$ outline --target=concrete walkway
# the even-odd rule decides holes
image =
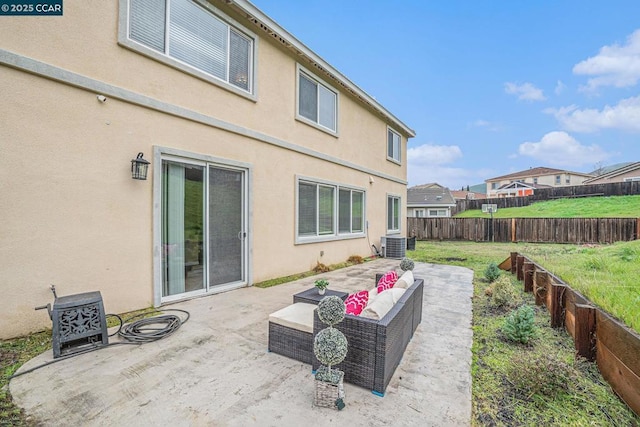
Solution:
[[[425,280],[423,318],[383,398],[374,395],[368,390],[345,383],[345,408],[341,411],[313,406],[313,379],[310,366],[267,351],[268,314],[291,303],[293,294],[311,287],[317,276],[266,289],[250,287],[185,302],[168,307],[188,310],[192,317],[176,333],[160,341],[138,346],[124,345],[112,346],[64,360],[15,378],[9,383],[14,402],[42,425],[120,426],[147,425],[198,426],[323,426],[338,425],[361,426],[465,426],[471,424],[471,305],[473,271],[461,267],[416,263],[414,275]],[[329,280],[331,289],[354,291],[373,287],[375,273],[398,267],[399,260],[381,259],[322,275]],[[26,370],[52,359],[52,352],[48,351],[25,364],[20,370]],[[105,308],[109,312],[109,302],[105,300]]]

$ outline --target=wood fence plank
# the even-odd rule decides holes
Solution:
[[[548,303],[547,307],[551,316],[551,327],[558,328],[564,326],[564,295],[566,290],[566,286],[562,284],[552,283],[548,293]]]
[[[576,351],[576,354],[590,361],[594,361],[596,356],[596,310],[593,306],[582,304],[575,304],[575,308],[574,312],[575,318],[575,330],[574,339]]]
[[[596,349],[596,356],[598,367],[604,378],[608,382],[619,397],[640,417],[640,377],[630,370],[628,366],[621,362],[620,360],[602,341],[598,339]]]
[[[549,280],[549,276],[547,272],[543,270],[536,269],[534,273],[534,288],[535,304],[539,306],[543,306],[546,300],[547,288]]]
[[[529,261],[525,261],[523,265],[524,285],[524,292],[533,292],[533,273],[535,269],[535,264]]]
[[[517,280],[523,281],[523,272],[524,256],[518,255],[516,258],[516,272]]]

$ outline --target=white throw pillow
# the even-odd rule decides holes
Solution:
[[[363,317],[378,320],[382,319],[404,293],[405,289],[400,289],[391,288],[377,295],[373,301],[369,303],[365,309],[362,312],[360,316]]]
[[[401,288],[408,289],[414,282],[414,278],[413,274],[411,270],[408,270],[400,277],[394,286],[394,288]]]

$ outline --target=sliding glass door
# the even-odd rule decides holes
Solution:
[[[246,268],[246,204],[245,171],[205,163],[197,164],[163,159],[162,166],[161,219],[162,237],[162,299],[172,299],[207,293],[218,287],[245,282]]]

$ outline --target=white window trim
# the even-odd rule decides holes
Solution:
[[[387,125],[387,130],[385,136],[385,146],[386,156],[387,160],[400,165],[402,164],[402,135],[397,131],[391,127]],[[388,155],[389,150],[388,149],[389,140],[388,142],[389,135],[389,131],[397,135],[399,140],[398,149],[398,160]]]
[[[400,195],[395,194],[387,193],[385,204],[385,222],[386,234],[392,235],[395,234],[400,234],[402,229],[402,199]],[[389,223],[388,210],[389,199],[392,198],[398,199],[399,210],[398,215],[398,229],[389,229],[388,227]]]
[[[159,52],[129,38],[128,30],[129,26],[129,8],[130,0],[119,0],[118,44],[122,46],[173,68],[217,86],[253,101],[257,101],[257,81],[258,69],[257,65],[259,38],[256,34],[250,31],[239,23],[206,1],[202,0],[191,0],[209,11],[218,18],[252,41],[251,57],[250,64],[250,74],[252,77],[250,85],[250,91],[246,91],[228,82],[183,62],[164,53]]]
[[[339,136],[339,118],[340,92],[317,77],[307,69],[299,64],[296,64],[296,77],[295,84],[296,88],[295,91],[296,95],[295,100],[295,119],[331,135],[337,137]],[[300,77],[301,73],[310,80],[336,94],[335,120],[336,128],[337,129],[333,130],[322,125],[299,114],[299,107],[300,95],[299,91],[300,83]]]
[[[367,222],[366,215],[366,207],[367,193],[365,189],[360,187],[349,185],[341,184],[331,181],[303,176],[296,176],[295,183],[295,244],[303,244],[330,241],[344,240],[366,237],[366,226]],[[298,222],[299,216],[299,186],[300,182],[318,185],[329,186],[334,187],[334,233],[329,235],[303,236],[299,236],[299,226]],[[354,191],[358,191],[363,193],[363,232],[343,233],[339,232],[339,189],[346,189]]]

